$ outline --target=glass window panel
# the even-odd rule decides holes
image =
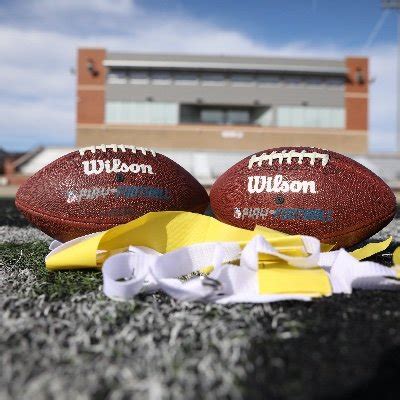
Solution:
[[[136,70],[135,71],[131,71],[129,74],[129,82],[133,84],[145,84],[149,83],[149,75],[148,71]]]
[[[127,71],[121,70],[110,70],[107,75],[107,79],[108,83],[116,83],[118,84],[123,83],[127,83]]]
[[[216,124],[223,124],[224,122],[224,111],[222,110],[202,109],[200,113],[200,118],[201,122],[205,123]]]
[[[304,116],[304,110],[300,107],[293,107],[290,111],[290,117],[291,119],[287,122],[289,122],[289,126],[303,126]]]
[[[303,110],[304,118],[301,126],[310,127],[318,127],[323,126],[323,122],[322,124],[324,110],[311,107],[304,107]]]
[[[285,78],[284,76],[283,82],[290,85],[299,85],[303,83],[303,81],[302,77],[298,76],[286,76]]]
[[[118,108],[116,106],[116,102],[114,102],[106,105],[106,118],[108,121],[109,122],[113,122],[117,119],[116,114]]]
[[[323,84],[323,80],[322,77],[315,76],[311,76],[306,78],[306,83],[310,85],[319,85]]]
[[[175,82],[176,84],[185,85],[194,85],[198,83],[198,77],[196,73],[184,72],[177,72],[174,77],[175,78]]]
[[[250,122],[250,114],[248,110],[228,110],[226,113],[226,123],[229,124],[249,124]]]
[[[245,85],[245,86],[254,84],[255,83],[255,79],[254,75],[250,74],[240,73],[236,73],[238,74],[232,74],[231,76],[231,80],[233,85]]]
[[[151,74],[152,83],[155,84],[166,85],[171,83],[172,81],[172,76],[171,72],[167,71],[153,71]]]
[[[221,73],[204,73],[201,75],[202,79],[202,83],[206,85],[224,85],[225,83],[225,75]]]
[[[129,116],[130,112],[129,108],[128,103],[124,102],[121,102],[121,120],[124,121],[129,121]]]
[[[328,108],[319,108],[315,119],[315,126],[324,127],[328,127],[332,126],[331,120],[330,115],[331,117],[331,110]]]
[[[340,87],[344,85],[344,78],[338,77],[328,77],[330,78],[326,78],[325,83],[331,87]]]
[[[281,79],[278,75],[259,75],[257,78],[257,82],[261,85],[267,85],[265,86],[271,85],[275,85],[280,83]]]
[[[263,126],[271,126],[273,122],[273,111],[272,107],[270,108],[259,111],[254,121],[257,124]]]
[[[343,128],[345,125],[345,113],[344,109],[340,108],[336,108],[338,109],[332,109],[331,120],[332,127],[339,128]]]
[[[178,104],[174,103],[140,102],[107,102],[106,107],[106,122],[111,123],[147,124],[178,124]]]
[[[332,128],[344,128],[345,118],[344,108],[334,107],[331,108],[327,107],[316,107],[286,106],[282,106],[277,109],[277,126],[298,127],[309,127]]]
[[[278,107],[277,112],[277,125],[280,126],[288,126],[288,119],[289,121],[288,115],[289,107]]]

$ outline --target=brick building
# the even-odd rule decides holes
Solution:
[[[333,60],[265,57],[208,56],[124,53],[109,52],[103,49],[80,49],[78,53],[77,96],[77,122],[76,145],[81,146],[103,143],[126,143],[160,149],[247,152],[279,146],[308,145],[330,149],[349,154],[362,154],[368,151],[368,59],[357,57]]]

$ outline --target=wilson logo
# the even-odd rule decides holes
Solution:
[[[309,193],[313,194],[317,193],[316,190],[316,185],[314,181],[300,181],[296,180],[290,181],[284,180],[283,175],[277,175],[273,177],[261,176],[252,176],[248,177],[248,192],[252,194],[265,192],[272,193],[286,193],[290,192],[297,193]]]
[[[99,160],[83,161],[82,163],[84,170],[85,175],[96,175],[100,174],[104,172],[107,173],[130,172],[135,173],[154,174],[153,170],[151,165],[139,164],[131,164],[129,165],[124,163],[119,159],[113,159],[112,161],[108,160],[104,161],[103,160]]]
[[[121,197],[129,199],[132,198],[150,198],[160,200],[170,200],[170,195],[167,189],[147,186],[119,186],[117,187],[96,187],[87,189],[85,188],[76,191],[72,190],[67,192],[67,203],[79,203],[84,200],[96,200],[100,198],[112,197],[116,198]]]

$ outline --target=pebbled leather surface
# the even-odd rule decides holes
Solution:
[[[337,243],[337,247],[348,247],[376,233],[392,220],[396,211],[396,201],[393,192],[377,175],[352,159],[331,151],[306,147],[294,147],[292,148],[278,148],[261,151],[255,154],[278,152],[285,150],[316,152],[329,155],[329,162],[324,167],[319,159],[312,165],[305,157],[301,165],[295,158],[290,165],[284,159],[281,165],[278,160],[274,160],[271,166],[266,161],[260,166],[255,163],[250,170],[248,167],[250,156],[240,161],[220,176],[211,189],[210,196],[212,210],[218,219],[228,224],[252,230],[257,225],[261,225],[291,234],[301,234],[315,236],[327,243]],[[286,181],[315,181],[316,193],[269,193],[264,191],[260,193],[249,193],[247,189],[248,185],[248,176],[269,176],[282,175]],[[300,210],[319,210],[316,214],[332,216],[330,221],[306,219]],[[264,217],[254,217],[242,216],[245,208],[250,209],[261,208],[265,210]],[[286,211],[280,212],[276,209],[295,210],[288,218],[282,217]],[[239,208],[242,215],[238,219],[238,212],[234,208]],[[283,200],[283,204],[276,204]]]
[[[207,192],[191,174],[172,160],[158,153],[154,157],[150,152],[146,153],[108,149],[104,152],[98,149],[94,153],[87,151],[82,155],[77,151],[68,154],[51,163],[31,177],[19,188],[16,197],[16,206],[30,222],[55,239],[66,241],[88,233],[104,230],[116,225],[128,222],[152,211],[183,210],[203,213],[210,201]],[[112,160],[117,159],[129,166],[133,164],[149,166],[146,171],[152,170],[153,174],[131,171],[118,173],[114,172],[108,173],[104,171],[98,174],[85,175],[82,162],[96,160]]]

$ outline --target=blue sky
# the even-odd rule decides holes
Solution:
[[[396,17],[392,12],[385,16],[380,31],[371,37],[371,33],[382,15],[379,0],[334,1],[330,0],[249,1],[194,1],[152,0],[142,1],[120,0],[13,0],[2,0],[0,7],[0,147],[24,150],[37,145],[74,145],[75,99],[75,77],[68,71],[75,66],[77,48],[81,46],[98,46],[113,50],[224,54],[302,56],[340,58],[350,54],[370,56],[372,78],[376,79],[371,87],[370,106],[370,148],[374,151],[389,151],[394,149],[396,120]]]

